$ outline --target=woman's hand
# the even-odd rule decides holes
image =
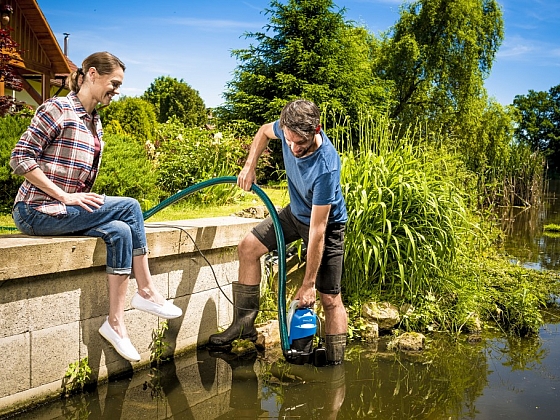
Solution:
[[[105,196],[89,192],[91,193],[66,193],[61,196],[60,201],[66,205],[79,206],[83,208],[89,212],[93,212],[93,209],[97,209],[101,207],[105,200]]]

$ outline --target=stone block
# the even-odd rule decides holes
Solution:
[[[146,223],[146,228],[148,239],[148,245],[153,256],[172,255],[180,253],[197,252],[192,239],[200,250],[215,249],[230,246],[236,246],[249,230],[261,221],[259,220],[227,216],[226,217],[183,220],[163,223]]]
[[[36,387],[53,382],[58,381],[62,379],[70,363],[78,361],[80,357],[79,349],[80,333],[79,322],[77,321],[72,323],[39,330],[31,333],[31,386]]]
[[[166,223],[147,223],[146,227],[147,243],[149,251],[149,258],[158,258],[163,256],[176,255],[180,253],[181,245],[180,247],[181,232],[177,230],[170,230]]]
[[[30,334],[26,333],[15,335],[10,337],[0,338],[0,354],[3,360],[2,367],[0,371],[0,398],[21,392],[30,388],[31,380],[30,361],[31,357]]]
[[[228,327],[231,323],[233,319],[233,304],[232,306],[233,298],[232,288],[231,284],[225,287],[221,287],[221,290],[218,289],[218,325],[222,327]]]
[[[102,351],[102,342],[106,343],[98,331],[105,319],[105,316],[100,316],[102,317],[90,318],[80,321],[80,346],[79,350],[80,354],[80,358],[88,357],[91,366],[95,365],[95,360],[100,360]],[[98,367],[99,363],[97,363]]]
[[[130,362],[120,356],[109,342],[102,337],[98,331],[101,326],[105,321],[106,317],[101,317],[83,323],[81,350],[82,357],[88,356],[92,369],[98,369],[102,366],[106,365],[110,374],[117,373],[138,366],[149,363],[149,345],[151,341],[151,336],[152,326],[155,326],[157,322],[157,317],[134,310],[129,310],[125,312],[125,323],[130,340],[142,357],[140,362]]]
[[[0,338],[14,336],[25,333],[29,331],[29,306],[27,298],[28,290],[28,281],[16,280],[11,280],[1,283],[0,304]]]
[[[92,267],[105,264],[106,253],[102,239],[79,237],[31,237],[23,235],[2,235],[2,240],[0,256],[0,280],[31,277],[33,276]],[[26,260],[26,264],[18,264],[22,257]]]
[[[109,306],[108,293],[107,275],[104,267],[99,267],[93,269],[67,273],[61,273],[60,277],[67,277],[70,281],[79,291],[79,298],[80,320],[95,318],[100,316],[107,315]]]
[[[28,303],[29,307],[29,327],[31,331],[38,331],[57,326],[68,324],[80,319],[80,296],[81,292],[72,281],[72,276],[52,275],[39,281],[37,278],[30,282],[29,289]]]
[[[207,340],[208,336],[217,331],[217,316],[218,310],[215,303],[219,300],[215,289],[209,291],[197,293],[187,297],[175,299],[175,304],[182,308],[184,312],[182,318],[170,321],[170,333],[174,334],[174,339],[178,347],[188,346],[186,347],[195,346],[200,343]]]
[[[149,346],[152,341],[152,331],[156,330],[160,327],[160,323],[166,321],[154,315],[134,309],[125,311],[125,323],[130,340],[140,354],[143,360],[145,359],[149,362],[150,352]]]

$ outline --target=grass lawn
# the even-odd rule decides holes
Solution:
[[[163,209],[148,219],[147,222],[157,222],[189,219],[213,217],[228,216],[247,208],[251,207],[264,206],[264,204],[256,194],[251,192],[242,192],[236,199],[235,203],[231,204],[217,206],[213,205],[202,205],[189,202],[189,197],[186,197],[174,204]],[[288,204],[289,200],[287,187],[260,187],[276,207],[282,207]]]
[[[147,223],[201,218],[226,216],[231,215],[244,209],[251,207],[263,206],[264,204],[258,196],[251,192],[247,193],[243,192],[237,198],[234,204],[223,205],[219,206],[209,205],[196,205],[189,201],[189,197],[186,197],[174,204],[160,211],[148,219]],[[287,187],[261,187],[275,206],[283,207],[289,203],[289,200]],[[2,229],[2,227],[15,227],[12,218],[10,214],[0,215],[0,234],[6,234],[15,233],[11,230]]]

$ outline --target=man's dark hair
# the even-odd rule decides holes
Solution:
[[[283,109],[280,116],[280,125],[282,129],[287,129],[302,137],[307,138],[311,135],[315,134],[320,124],[320,112],[317,106],[312,102],[307,100],[299,99],[287,104]]]

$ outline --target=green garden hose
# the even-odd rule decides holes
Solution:
[[[286,357],[290,349],[287,331],[286,310],[286,268],[285,241],[276,209],[264,191],[254,183],[251,190],[256,193],[263,202],[267,208],[271,217],[276,235],[278,258],[278,316],[281,344],[282,351]],[[237,177],[230,176],[228,177],[219,177],[198,183],[178,192],[170,197],[164,200],[160,204],[142,213],[145,221],[159,211],[176,202],[182,198],[199,190],[219,184],[237,184]]]

